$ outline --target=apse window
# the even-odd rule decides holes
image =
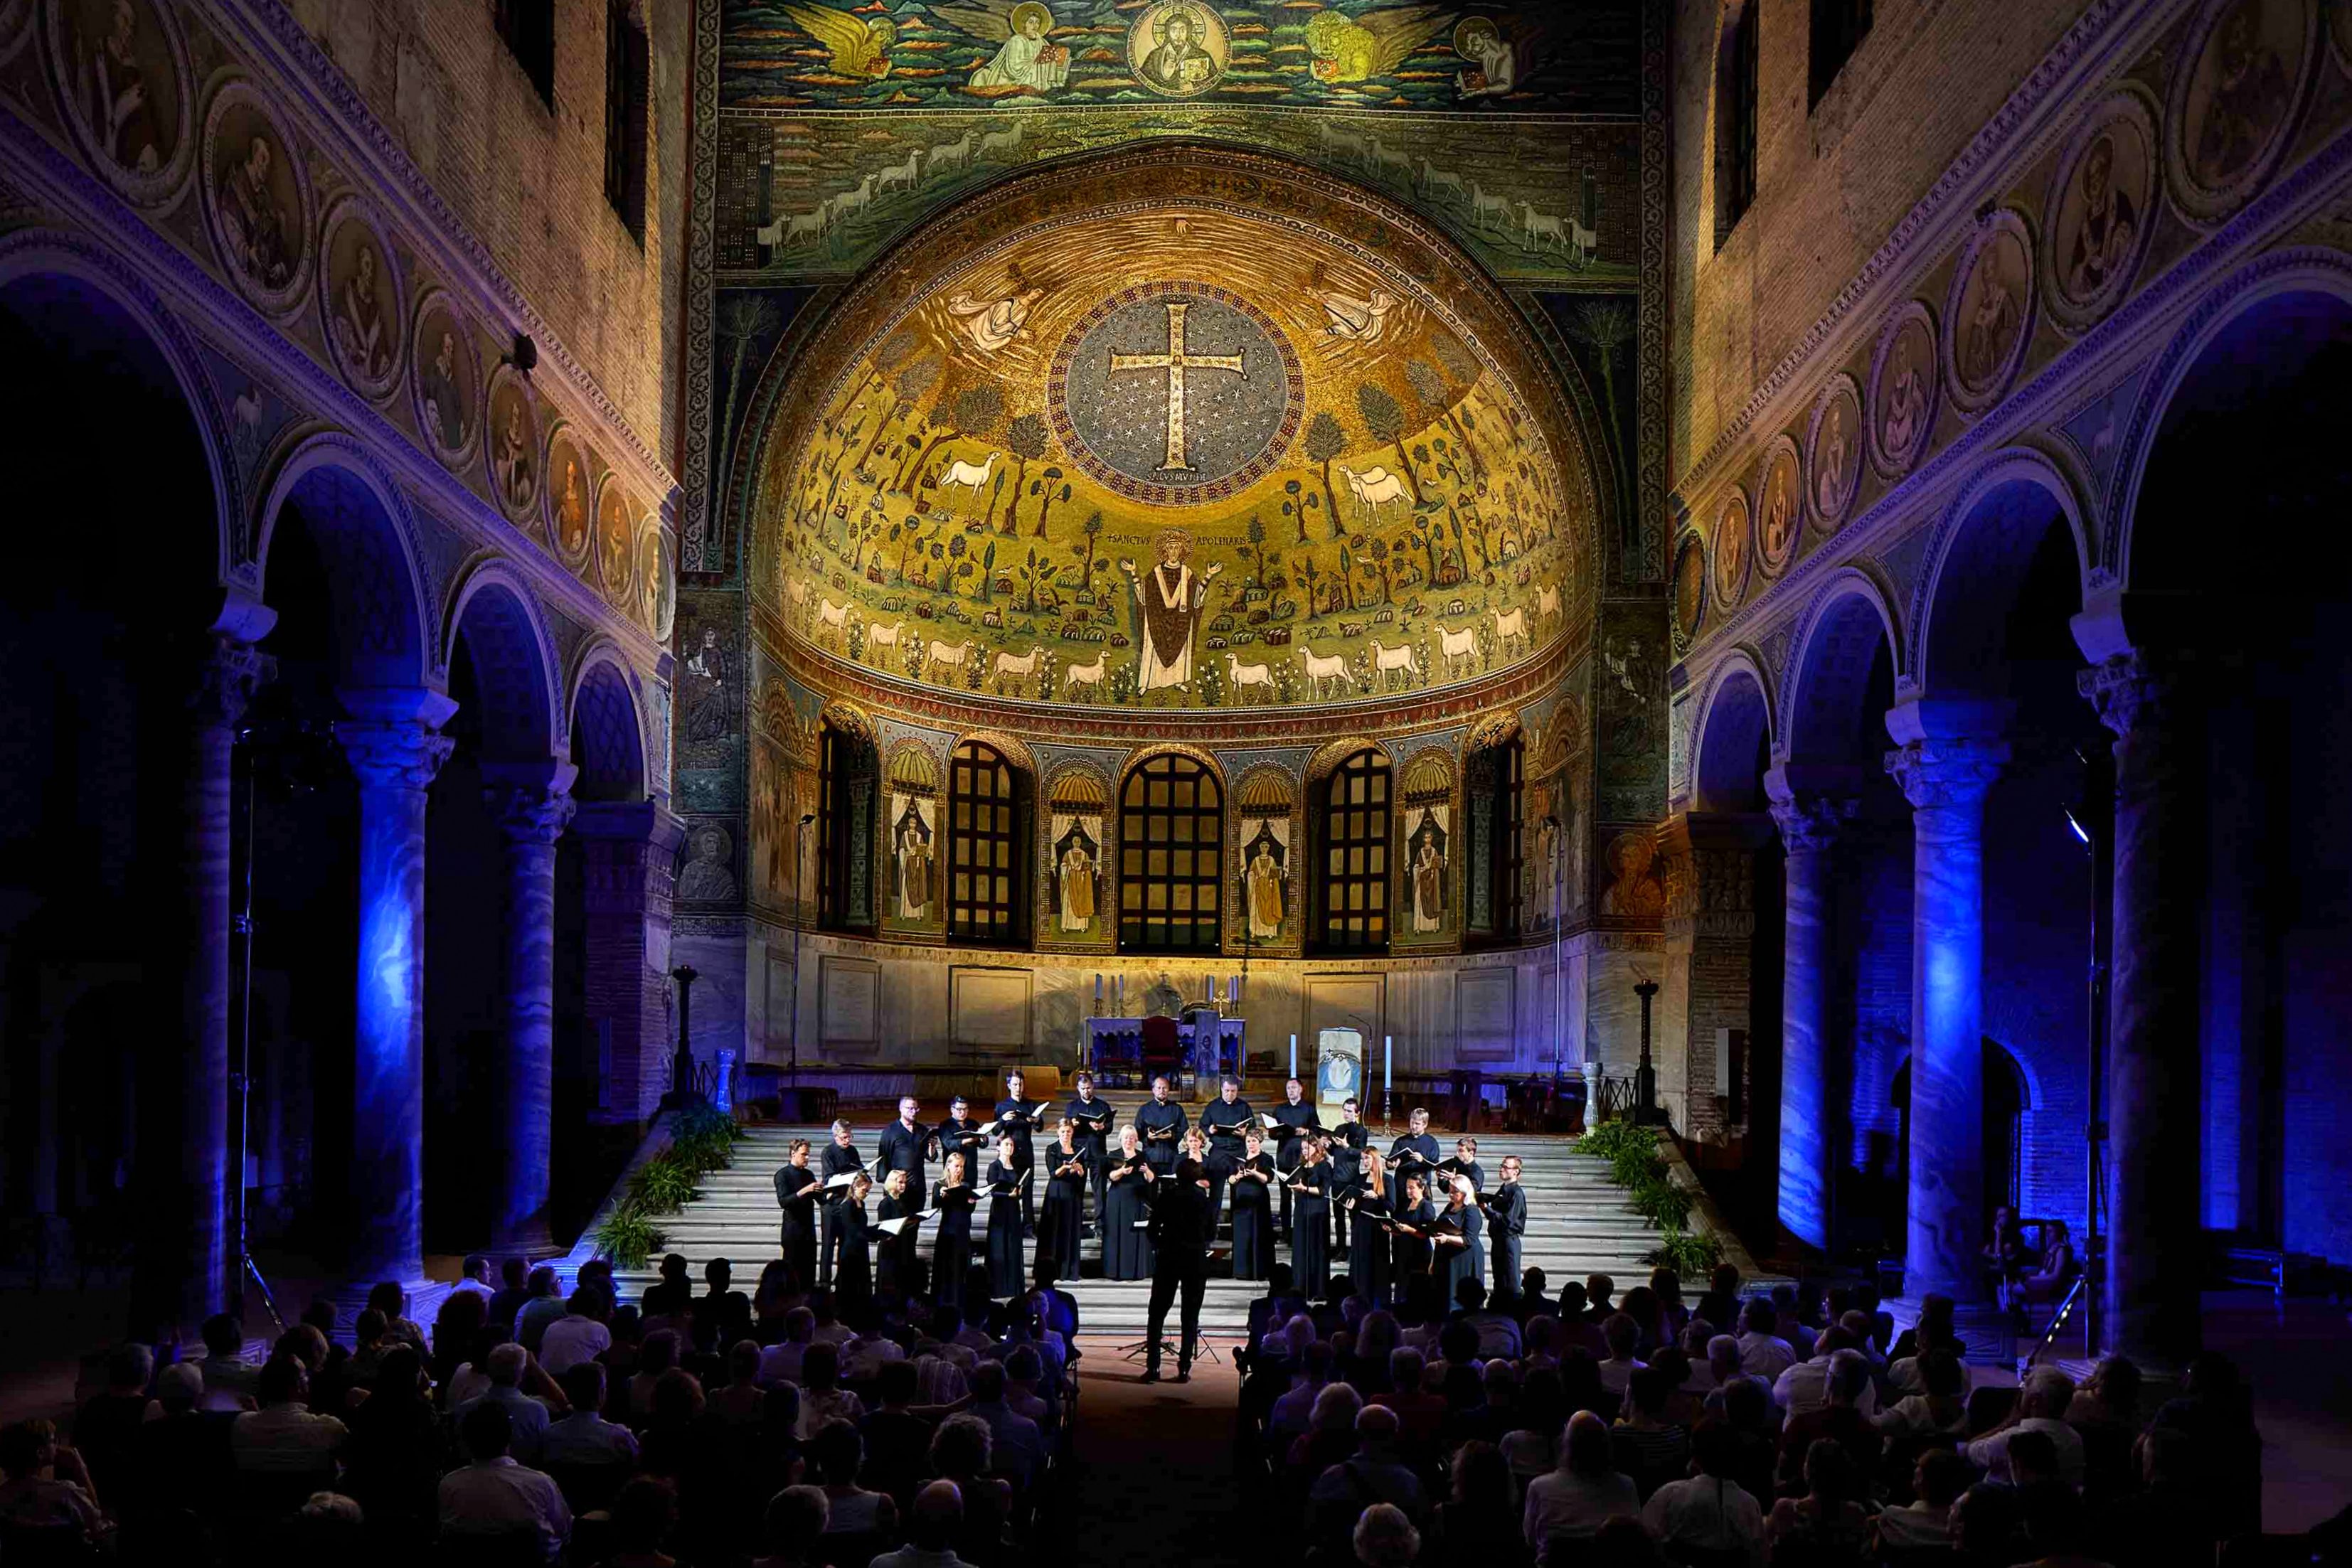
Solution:
[[[827,721],[820,729],[819,804],[815,849],[818,925],[827,930],[869,932],[873,929],[871,841],[876,801],[874,749],[870,742],[843,731]],[[796,838],[794,849],[797,884],[800,848]]]
[[[633,237],[642,245],[645,231],[647,132],[649,111],[649,47],[646,32],[625,0],[610,0],[607,10],[605,159],[604,183],[607,200]]]
[[[1716,245],[1720,248],[1754,201],[1758,182],[1759,55],[1758,50],[1758,15],[1760,0],[1747,0],[1726,12],[1718,54],[1716,101]]]
[[[1391,765],[1385,754],[1366,749],[1350,755],[1335,768],[1325,784],[1317,933],[1318,948],[1329,953],[1385,953],[1389,941],[1391,803]]]
[[[1465,936],[1474,944],[1509,944],[1520,939],[1526,883],[1523,842],[1524,740],[1517,735],[1474,751],[1468,768],[1467,808],[1470,819],[1472,848],[1468,866],[1472,887]]]
[[[497,33],[545,105],[553,107],[554,34],[553,0],[494,0],[494,26]]]
[[[1001,754],[982,742],[965,742],[957,747],[950,761],[950,822],[948,837],[948,928],[950,940],[976,945],[1004,946],[1023,944],[1017,851],[1023,838],[1020,829],[1019,776]]]
[[[1129,952],[1215,952],[1221,945],[1220,865],[1223,852],[1222,793],[1214,775],[1193,758],[1171,754],[1147,758],[1129,772],[1122,789],[1120,820],[1120,946]]]
[[[1873,0],[1811,0],[1809,44],[1809,110],[1817,106],[1873,25]]]

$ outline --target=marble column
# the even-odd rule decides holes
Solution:
[[[486,769],[485,799],[503,837],[504,1037],[498,1082],[499,1102],[494,1151],[498,1172],[492,1207],[494,1244],[502,1250],[541,1255],[554,1249],[548,1208],[551,1182],[555,844],[575,810],[569,789],[576,771],[570,764],[542,763],[525,773],[494,765]]]
[[[2179,1367],[2200,1348],[2200,1252],[2193,1243],[2200,1227],[2200,986],[2206,846],[2200,778],[2205,760],[2201,731],[2182,667],[2134,650],[2111,655],[2078,676],[2079,688],[2114,735],[2116,774],[2113,880],[2113,957],[2106,1086],[2108,1142],[2104,1294],[2108,1347],[2150,1369]]]
[[[1832,917],[1837,839],[1858,810],[1858,799],[1801,794],[1778,768],[1765,777],[1784,852],[1784,931],[1778,1210],[1782,1226],[1807,1247],[1831,1248],[1832,1192],[1837,1148],[1833,1118],[1843,1119],[1846,1110],[1833,1102],[1831,1040],[1834,946]]]
[[[424,909],[426,789],[455,744],[437,730],[456,709],[449,698],[424,689],[377,689],[340,694],[352,718],[337,724],[335,732],[358,779],[359,835],[357,990],[347,1266],[355,1284],[422,1281],[422,1163],[424,1127]]]
[[[2005,743],[1986,738],[1927,737],[1886,753],[1886,766],[1912,805],[1915,850],[1912,1032],[1906,1295],[1942,1292],[1967,1302],[1984,1294],[1978,1267],[1983,1224],[1981,988],[1983,965],[1983,841],[1985,800],[2010,752]]]
[[[215,633],[205,637],[189,677],[183,737],[177,919],[172,923],[170,961],[176,964],[177,1028],[153,1092],[142,1088],[138,1174],[142,1229],[133,1265],[131,1320],[136,1333],[148,1333],[194,1325],[222,1308],[230,1287],[232,1186],[244,1174],[229,1141],[232,754],[236,729],[256,688],[274,671],[274,661],[254,650],[247,640]],[[257,637],[269,627],[264,618],[247,629]]]

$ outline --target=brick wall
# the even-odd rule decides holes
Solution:
[[[467,228],[479,240],[650,447],[669,461],[678,440],[685,193],[689,164],[686,125],[692,7],[683,0],[637,0],[638,15],[649,18],[652,116],[646,142],[650,186],[643,246],[627,231],[604,194],[606,0],[557,0],[553,109],[548,107],[493,29],[490,0],[292,0],[293,10]]]
[[[1834,298],[2084,8],[2080,0],[1876,0],[1874,26],[1818,105],[1807,111],[1809,0],[1759,0],[1759,103],[1757,200],[1718,251],[1716,246],[1712,114],[1719,22],[1733,9],[1722,0],[1677,0],[1674,44],[1673,408],[1669,473],[1679,476]]]

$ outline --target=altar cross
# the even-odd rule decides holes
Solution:
[[[1188,355],[1185,349],[1186,302],[1167,302],[1168,350],[1162,354],[1128,354],[1112,351],[1108,358],[1110,372],[1135,370],[1164,370],[1167,373],[1166,452],[1160,471],[1189,471],[1185,416],[1186,373],[1188,369],[1222,370],[1245,374],[1243,355]]]

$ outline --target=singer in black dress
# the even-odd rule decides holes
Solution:
[[[1329,1295],[1331,1170],[1323,1134],[1314,1131],[1300,1141],[1300,1162],[1289,1185],[1295,1197],[1291,1232],[1295,1280],[1297,1290],[1310,1301],[1321,1301]]]
[[[988,1167],[985,1179],[992,1196],[987,1224],[987,1265],[991,1297],[999,1300],[1015,1299],[1026,1290],[1021,1196],[1028,1172],[1015,1165],[1017,1155],[1014,1139],[1008,1137],[1000,1142],[998,1158]],[[980,1303],[967,1303],[967,1312]]]
[[[873,1291],[871,1244],[875,1235],[866,1218],[866,1200],[872,1188],[871,1178],[861,1171],[833,1207],[827,1218],[827,1231],[836,1247],[833,1289],[836,1299],[845,1302],[870,1300]]]
[[[963,1306],[965,1281],[971,1263],[971,1225],[976,1193],[966,1173],[970,1163],[961,1151],[947,1155],[940,1182],[933,1190],[932,1200],[938,1212],[935,1230],[932,1293],[938,1305]]]
[[[1349,1269],[1352,1294],[1377,1308],[1387,1306],[1391,1266],[1391,1231],[1379,1222],[1389,1215],[1391,1197],[1385,1157],[1376,1150],[1367,1149],[1361,1153],[1360,1174],[1345,1189],[1353,1208],[1349,1218]]]
[[[1449,1309],[1458,1301],[1455,1292],[1463,1280],[1474,1280],[1484,1285],[1486,1264],[1484,1214],[1475,1199],[1475,1189],[1467,1175],[1454,1176],[1447,1206],[1440,1219],[1460,1238],[1459,1243],[1441,1245],[1434,1272],[1443,1280],[1443,1297]]]
[[[807,1139],[793,1139],[788,1148],[788,1163],[775,1171],[774,1187],[781,1212],[781,1254],[791,1266],[803,1291],[814,1287],[817,1249],[818,1214],[816,1206],[823,1193],[819,1178],[809,1167],[811,1149]]]
[[[1154,1265],[1154,1251],[1146,1229],[1157,1172],[1142,1151],[1135,1127],[1121,1128],[1119,1149],[1108,1161],[1101,1226],[1103,1278],[1112,1280],[1133,1281],[1150,1278]]]
[[[1425,1230],[1435,1221],[1436,1209],[1427,1197],[1423,1178],[1417,1175],[1404,1177],[1402,1197],[1391,1211],[1398,1223],[1423,1230],[1423,1235],[1412,1236],[1397,1231],[1394,1239],[1392,1281],[1397,1295],[1402,1296],[1412,1288],[1410,1282],[1414,1277],[1429,1273],[1433,1249]]]
[[[1041,1160],[1048,1177],[1037,1230],[1037,1256],[1055,1258],[1064,1278],[1077,1278],[1079,1271],[1084,1207],[1090,1162],[1089,1153],[1076,1143],[1076,1123],[1066,1116],[1059,1121],[1055,1139],[1046,1146]]]
[[[1261,1131],[1252,1126],[1244,1136],[1244,1152],[1232,1168],[1229,1183],[1234,1242],[1232,1277],[1237,1280],[1267,1280],[1275,1257],[1271,1186],[1276,1171],[1272,1158],[1264,1153]]]

